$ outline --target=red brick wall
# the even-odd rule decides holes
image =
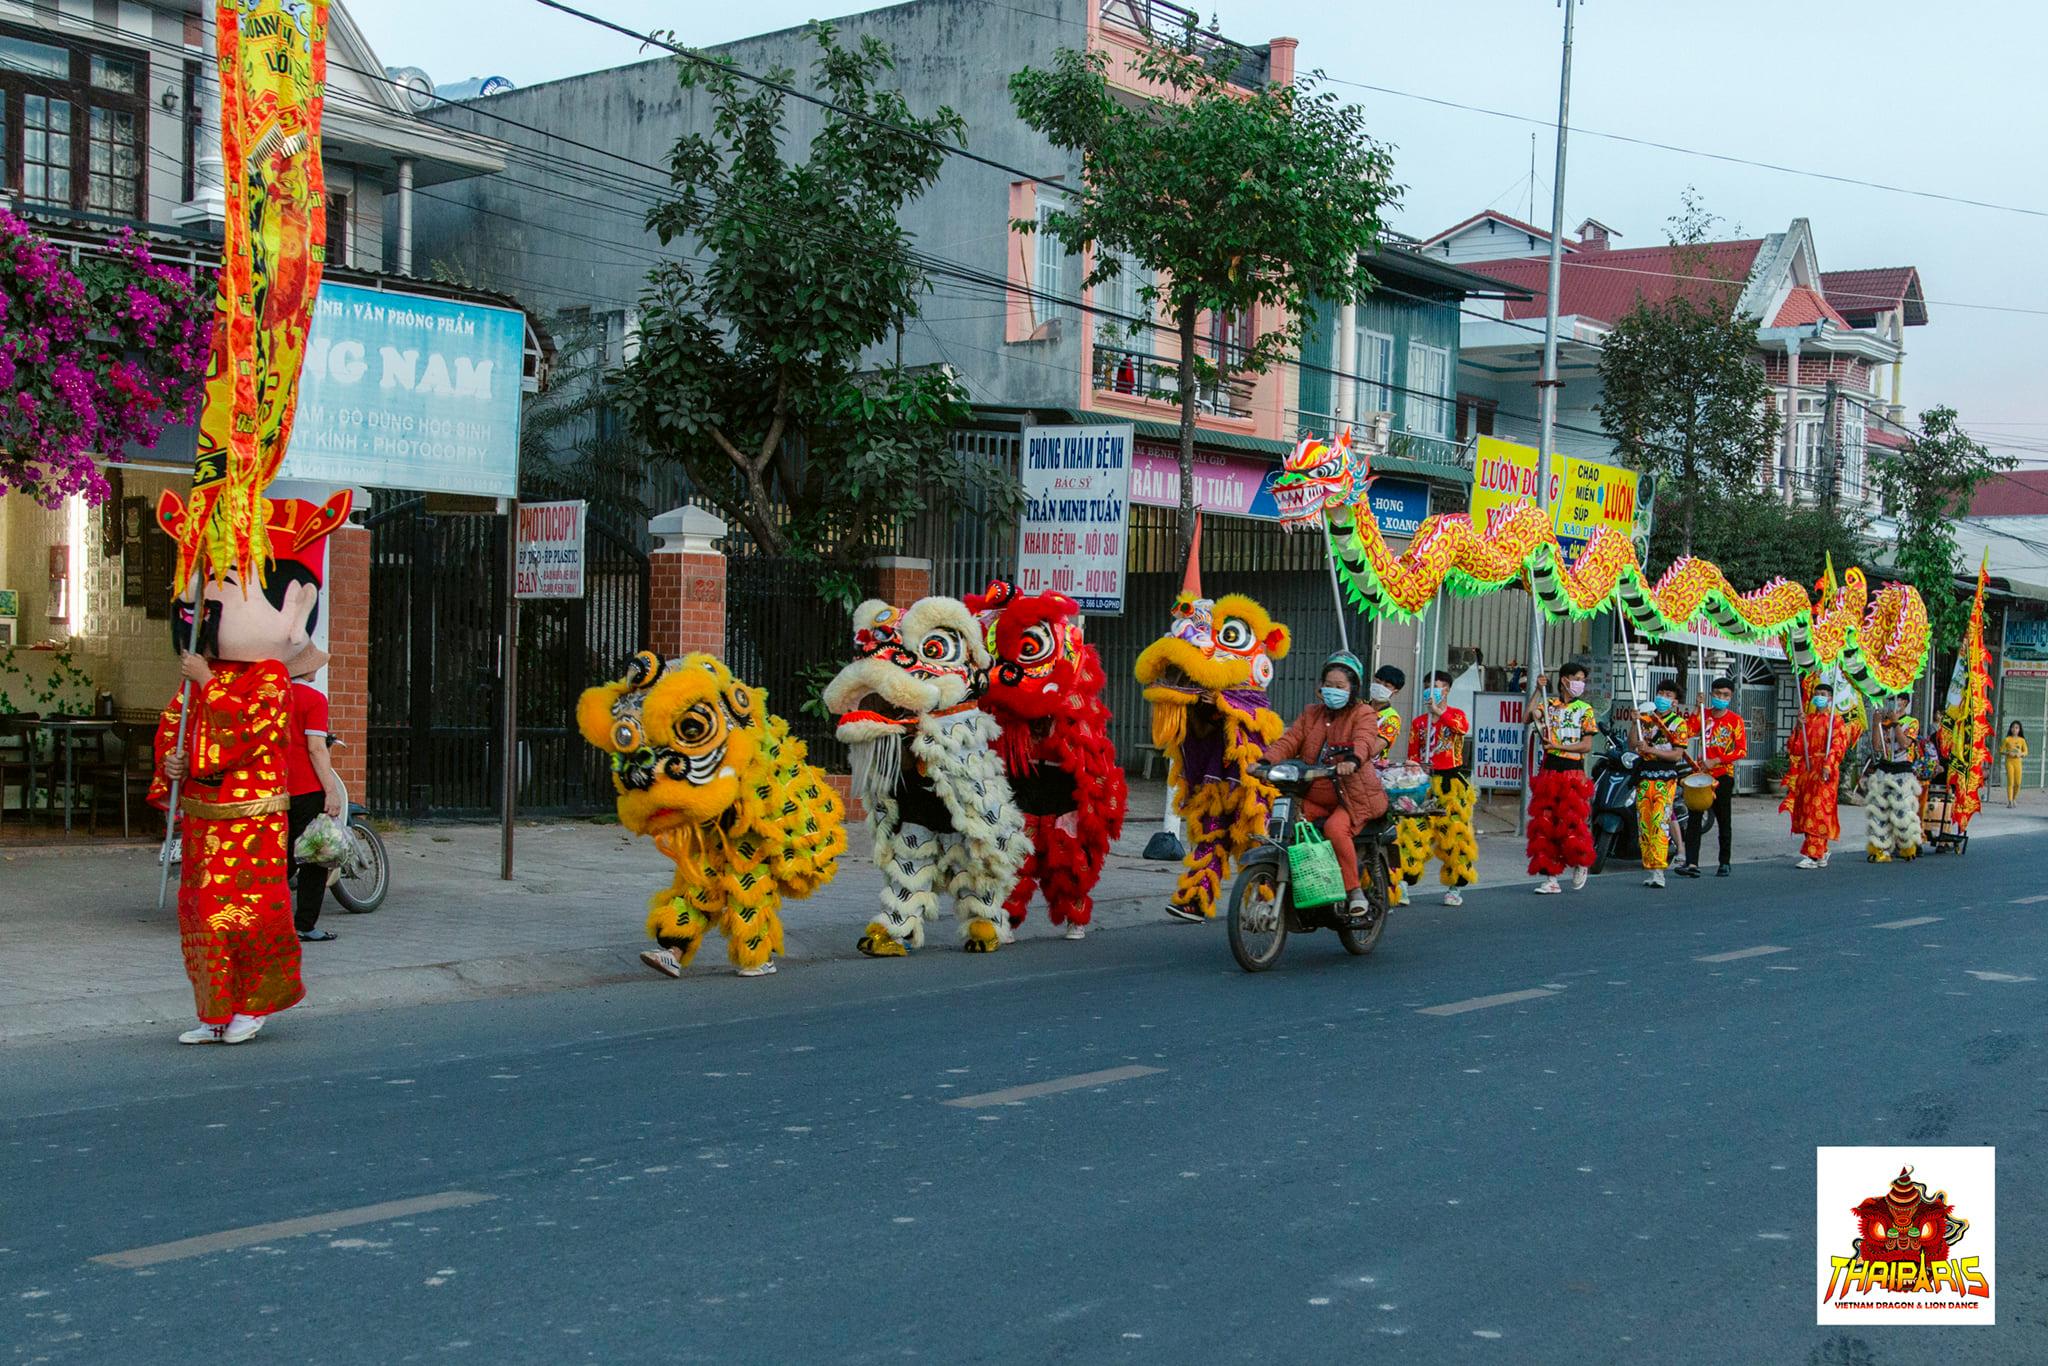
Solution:
[[[332,751],[332,763],[354,801],[363,801],[366,778],[367,744],[370,557],[371,532],[351,524],[335,531],[328,539],[328,562],[322,610],[327,625],[329,644],[328,686],[331,729],[348,743]]]
[[[1799,382],[1801,386],[1824,386],[1831,378],[1843,387],[1865,397],[1869,398],[1870,366],[1866,361],[1852,357],[1802,353],[1799,362]],[[1766,374],[1772,384],[1781,386],[1786,382],[1787,360],[1783,353],[1765,353],[1764,362]]]
[[[879,569],[878,596],[894,606],[905,608],[931,593],[930,569],[927,561],[907,561],[894,565],[885,565]]]
[[[668,659],[695,651],[723,657],[725,650],[725,603],[726,569],[724,556],[717,553],[657,552],[650,557],[650,649]]]

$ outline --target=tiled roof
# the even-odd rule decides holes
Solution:
[[[1974,517],[2021,516],[2048,516],[2048,470],[2024,469],[1997,473],[1979,487],[1970,505],[1969,514]]]
[[[1888,426],[1870,425],[1866,431],[1866,441],[1870,445],[1892,449],[1903,449],[1909,442],[1907,435]]]
[[[1770,325],[1776,327],[1800,326],[1824,320],[1843,327],[1851,326],[1847,320],[1819,294],[1805,286],[1795,286],[1789,293],[1777,316]]]
[[[1762,239],[1751,239],[1686,247],[1660,246],[1562,256],[1559,313],[1614,323],[1633,310],[1638,302],[1663,302],[1682,294],[1692,299],[1717,301],[1731,309],[1745,287]],[[1533,299],[1505,303],[1505,318],[1515,321],[1544,315],[1548,262],[1544,257],[1473,263],[1472,269],[1532,292]]]
[[[1485,210],[1423,240],[1422,245],[1426,247],[1437,244],[1469,227],[1489,219],[1493,220],[1509,228],[1548,242],[1550,235],[1549,230],[1492,210]],[[1567,251],[1576,249],[1579,244],[1568,234],[1560,239]]]
[[[1821,288],[1828,299],[1843,315],[1865,326],[1876,314],[1904,307],[1906,325],[1925,325],[1928,316],[1917,270],[1914,266],[1821,272]]]

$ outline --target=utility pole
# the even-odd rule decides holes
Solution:
[[[1544,337],[1540,394],[1540,434],[1537,465],[1537,506],[1548,512],[1551,449],[1554,437],[1558,388],[1558,324],[1572,47],[1576,0],[1563,0],[1564,18],[1559,101],[1556,128],[1556,152],[1548,262]],[[1543,645],[1545,622],[1541,604],[1531,593],[1532,632],[1528,676],[1532,685],[1544,676]],[[1525,822],[1531,795],[1532,764],[1526,759],[1526,746],[1520,823]]]
[[[1839,394],[1837,381],[1831,378],[1825,384],[1825,395],[1822,419],[1822,480],[1818,500],[1827,519],[1831,522],[1837,502],[1839,475],[1839,447],[1836,426],[1839,409]]]

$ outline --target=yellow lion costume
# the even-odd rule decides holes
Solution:
[[[678,978],[712,926],[727,936],[729,957],[741,977],[772,974],[784,937],[778,909],[783,896],[803,898],[833,878],[846,843],[843,803],[781,717],[768,713],[765,695],[734,678],[723,662],[702,653],[664,662],[649,651],[634,656],[623,678],[584,691],[576,715],[584,739],[610,755],[619,819],[633,833],[646,834],[675,865],[674,884],[652,897],[647,931],[660,947],[640,955],[652,968]]]

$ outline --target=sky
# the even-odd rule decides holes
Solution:
[[[1595,217],[1624,234],[1619,246],[1658,245],[1688,186],[1724,221],[1722,236],[1759,236],[1809,218],[1822,269],[1916,265],[1929,301],[1929,324],[1908,331],[1904,397],[1909,415],[1944,402],[1977,437],[2032,464],[2048,465],[2048,400],[2040,376],[2048,347],[2048,189],[2032,174],[2048,131],[2048,103],[2039,98],[2038,53],[2048,41],[2048,12],[2002,0],[1953,0],[1938,6],[1892,0],[1713,0],[1581,0],[1574,50],[1565,224]],[[1341,95],[1364,106],[1373,135],[1392,146],[1404,197],[1391,225],[1423,237],[1488,206],[1522,217],[1530,210],[1531,132],[1536,133],[1536,221],[1548,222],[1562,16],[1557,0],[1353,0],[1210,0],[1224,35],[1252,44],[1280,35],[1299,38],[1298,69],[1322,71]],[[346,0],[383,63],[423,67],[438,83],[499,74],[522,86],[647,58],[638,43],[527,0]],[[579,0],[579,6],[636,29],[673,29],[682,42],[704,46],[866,8],[853,0],[761,0],[735,7],[672,0]],[[956,0],[1028,11],[1040,0]],[[1678,152],[1615,141],[1602,132],[1667,144]],[[1785,173],[1719,156],[1841,177]]]

